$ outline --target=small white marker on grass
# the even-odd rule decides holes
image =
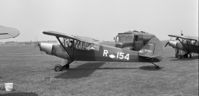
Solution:
[[[4,84],[5,88],[5,92],[6,90],[8,92],[13,91],[13,85],[15,84],[11,83],[6,83]]]

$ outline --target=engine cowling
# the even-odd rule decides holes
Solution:
[[[65,59],[70,59],[70,57],[68,53],[66,51],[62,46],[57,44],[55,45],[56,44],[44,43],[39,43],[38,45],[40,49],[40,51],[42,51],[46,53],[47,54],[52,55]]]

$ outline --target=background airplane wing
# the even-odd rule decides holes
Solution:
[[[194,40],[198,41],[198,37],[194,36],[184,36],[184,38],[190,40]]]
[[[14,28],[2,26],[0,26],[0,39],[3,39],[14,38],[18,36],[20,34],[18,30]]]
[[[190,40],[194,40],[198,41],[198,37],[190,36],[184,36],[172,35],[168,35],[169,37],[173,37],[185,39]]]

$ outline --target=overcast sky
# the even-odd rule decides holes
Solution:
[[[54,39],[43,35],[41,31],[48,30],[52,30],[67,33],[73,35],[85,36],[95,38],[101,40],[113,40],[113,38],[118,32],[122,32],[130,30],[140,30],[155,34],[159,39],[164,40],[169,39],[168,34],[180,34],[181,29],[185,35],[198,35],[198,0],[0,0],[0,25],[17,28],[21,33],[19,37],[9,40],[26,41],[45,40]]]

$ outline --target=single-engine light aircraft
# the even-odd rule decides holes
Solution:
[[[14,28],[2,26],[0,26],[0,39],[5,39],[14,38],[18,36],[20,34],[18,30]]]
[[[192,57],[192,53],[196,53],[199,54],[199,44],[198,37],[190,36],[183,36],[173,35],[169,35],[167,36],[176,38],[175,40],[171,40],[166,43],[165,47],[168,45],[172,47],[176,50],[175,53],[175,57],[178,58],[190,58]]]
[[[140,50],[136,51],[130,49],[120,48],[113,46],[106,45],[101,43],[97,40],[85,38],[78,36],[70,36],[62,33],[51,31],[46,31],[42,33],[44,34],[54,36],[56,37],[59,42],[59,44],[42,43],[43,42],[38,43],[38,45],[40,49],[40,51],[43,51],[50,55],[53,55],[62,58],[66,60],[66,64],[64,66],[60,65],[61,64],[55,66],[54,70],[57,71],[61,71],[69,68],[70,63],[74,61],[110,61],[115,62],[113,61],[122,62],[136,62],[140,61],[147,62],[151,62],[154,66],[156,68],[161,68],[153,62],[157,62],[161,60],[161,49],[162,51],[161,43],[154,35],[148,38],[148,39],[144,44],[144,45]]]

